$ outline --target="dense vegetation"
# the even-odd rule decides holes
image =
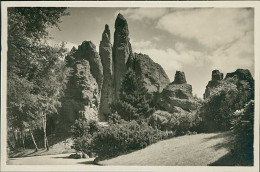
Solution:
[[[24,148],[29,138],[34,144],[37,152],[37,148],[36,140],[40,134],[42,139],[43,137],[45,149],[49,149],[47,137],[48,126],[47,123],[58,111],[60,104],[59,100],[62,95],[66,81],[66,77],[69,72],[62,59],[66,52],[64,45],[58,46],[52,46],[48,45],[47,40],[49,37],[47,29],[54,26],[57,27],[60,21],[60,17],[66,15],[65,8],[8,8],[8,59],[7,63],[8,69],[7,75],[8,79],[7,110],[8,124],[8,138],[9,148],[16,149],[21,146]],[[34,133],[38,134],[35,139]]]

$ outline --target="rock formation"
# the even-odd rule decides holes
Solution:
[[[96,46],[90,41],[84,41],[79,47],[78,46],[77,57],[80,58],[84,59],[88,61],[90,65],[90,69],[91,73],[96,80],[98,84],[99,88],[99,91],[101,91],[103,80],[103,68],[100,57],[96,50]]]
[[[153,61],[148,55],[143,54],[139,53],[140,54],[135,53],[134,56],[135,60],[133,65],[132,67],[135,72],[137,75],[138,76],[144,80],[145,85],[148,90],[148,92],[157,92],[157,91],[161,92],[170,82],[170,81],[167,75],[161,66]]]
[[[71,52],[66,58],[66,65],[72,69],[71,75],[69,78],[66,91],[65,92],[65,96],[62,101],[62,106],[63,122],[67,122],[72,123],[78,118],[82,116],[92,119],[97,119],[97,111],[99,104],[100,95],[98,90],[99,90],[96,80],[91,73],[91,67],[89,61],[86,60],[77,56],[78,51],[74,48]]]
[[[226,77],[225,78],[226,81],[228,78],[234,78],[234,77],[238,79],[240,81],[244,81],[249,82],[247,83],[251,86],[250,87],[254,88],[254,80],[249,70],[247,69],[237,69],[236,71],[231,73],[227,73]]]
[[[211,94],[211,90],[219,85],[223,79],[223,73],[222,73],[218,70],[213,70],[212,73],[212,77],[211,81],[209,81],[206,87],[206,89],[204,95],[203,94],[204,99],[208,98]]]
[[[130,42],[129,36],[128,25],[126,19],[119,13],[115,22],[114,42],[113,47],[112,55],[113,59],[113,83],[115,94],[115,98],[119,97],[118,96],[119,91],[121,87],[121,82],[127,70],[127,63],[129,59],[133,58],[133,54]]]
[[[181,112],[181,110],[190,111],[194,110],[195,108],[195,104],[194,99],[192,93],[192,87],[191,85],[186,83],[185,75],[184,72],[177,71],[175,75],[175,78],[173,82],[166,86],[163,90],[159,96],[158,104],[160,108],[169,112],[173,113],[177,112]]]
[[[99,53],[103,67],[103,84],[101,94],[101,100],[99,112],[100,120],[104,120],[103,113],[109,113],[110,111],[109,104],[112,103],[113,93],[113,86],[112,67],[112,45],[110,41],[110,32],[108,24],[107,26],[106,24],[105,29],[102,35],[102,39],[100,43],[99,49]]]
[[[227,74],[224,80],[223,78],[223,74],[221,73],[217,70],[213,70],[212,73],[212,80],[208,82],[204,95],[204,99],[206,99],[212,94],[212,90],[217,87],[222,83],[226,82],[230,82],[236,85],[238,89],[248,93],[253,94],[250,96],[254,96],[254,91],[251,90],[254,90],[254,80],[249,70],[247,69],[237,69],[236,71],[231,73],[227,73]]]
[[[175,77],[175,81],[174,79],[173,84],[186,84],[187,83],[186,78],[184,72],[178,71],[176,71]]]

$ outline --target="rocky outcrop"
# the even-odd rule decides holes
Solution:
[[[134,70],[138,77],[143,79],[146,87],[148,90],[148,92],[157,92],[157,91],[161,92],[170,82],[170,81],[167,75],[162,67],[157,63],[156,63],[147,55],[139,53],[140,54],[135,53],[134,56],[134,62],[132,65],[133,70]]]
[[[247,69],[237,69],[236,71],[231,73],[227,73],[227,74],[224,80],[223,77],[223,73],[221,73],[217,70],[213,70],[212,73],[212,80],[208,82],[204,95],[204,99],[206,99],[212,95],[214,88],[218,87],[219,86],[223,83],[223,84],[226,82],[230,82],[236,85],[238,90],[245,92],[245,94],[252,94],[251,97],[254,96],[254,80],[249,70]]]
[[[225,80],[229,79],[230,78],[235,78],[239,81],[244,81],[248,83],[251,88],[254,88],[254,80],[249,70],[247,69],[237,69],[236,71],[231,73],[227,73],[226,78],[225,76]]]
[[[203,94],[204,99],[208,98],[211,94],[213,92],[211,92],[213,88],[217,87],[221,82],[223,79],[223,73],[222,73],[218,70],[213,70],[212,73],[212,77],[211,81],[209,81],[206,87],[206,89],[204,95]]]
[[[127,70],[127,63],[129,59],[133,58],[133,55],[129,37],[128,25],[126,19],[119,13],[116,20],[115,24],[114,41],[112,54],[113,62],[113,83],[115,94],[115,98],[119,97],[118,96],[119,91],[121,87],[121,82]]]
[[[62,101],[62,112],[64,115],[64,121],[70,123],[74,122],[78,118],[83,116],[86,118],[98,120],[98,111],[100,104],[101,89],[103,82],[103,69],[100,58],[97,52],[94,44],[90,41],[84,41],[76,50],[75,46],[65,58],[67,67],[70,67],[72,70],[71,75],[68,81],[67,86],[65,93],[65,96]]]
[[[91,73],[96,80],[98,84],[99,88],[99,91],[101,91],[103,80],[103,68],[100,57],[97,51],[96,50],[96,46],[90,41],[84,41],[78,48],[78,50],[76,55],[79,59],[80,58],[84,59],[88,61],[90,65],[90,69]]]
[[[105,29],[102,35],[102,39],[100,43],[99,49],[99,53],[103,67],[103,84],[101,94],[101,100],[100,104],[99,113],[100,120],[103,120],[104,118],[104,113],[110,113],[110,111],[109,104],[112,103],[113,93],[113,86],[112,67],[112,46],[111,42],[109,26],[107,25],[106,24]]]
[[[175,75],[175,78],[173,82],[166,86],[163,90],[159,96],[158,102],[158,106],[162,109],[172,113],[179,112],[181,112],[181,109],[187,111],[191,111],[195,109],[195,102],[192,93],[192,87],[191,85],[186,83],[185,75],[184,72],[177,71]]]
[[[187,83],[186,78],[184,72],[178,71],[176,71],[175,76],[175,80],[174,78],[173,84],[186,84]]]
[[[97,120],[97,111],[99,104],[100,95],[98,90],[99,90],[96,80],[91,73],[91,68],[89,63],[86,59],[78,58],[76,49],[72,49],[71,53],[66,57],[67,66],[72,69],[71,75],[68,80],[67,87],[65,92],[65,96],[62,101],[62,112],[63,116],[62,120],[65,122],[73,123],[76,119],[83,116],[89,119],[93,119]]]

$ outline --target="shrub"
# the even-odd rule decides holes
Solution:
[[[144,122],[141,126],[135,121],[131,121],[129,122],[125,122],[121,124],[114,124],[108,127],[106,127],[100,128],[100,130],[94,134],[93,143],[92,141],[93,147],[93,149],[100,159],[105,158],[112,157],[135,150],[141,149],[166,137],[165,133],[159,130],[157,130],[149,126],[145,123]]]
[[[195,126],[196,122],[196,118],[195,114],[184,111],[172,114],[169,113],[165,111],[156,111],[149,119],[149,125],[153,126],[155,128],[165,131],[172,131],[176,134],[174,135],[183,135],[187,133],[190,129]]]
[[[91,157],[93,152],[92,148],[93,134],[99,130],[99,127],[97,122],[92,120],[88,120],[84,118],[83,119],[79,119],[75,121],[74,125],[73,125],[71,130],[72,134],[72,137],[74,142],[72,148],[73,148],[77,151],[81,151],[85,153],[89,156]]]
[[[238,157],[244,162],[246,161],[253,165],[253,150],[254,130],[254,102],[252,99],[243,109],[239,110],[236,111],[233,115],[232,125],[232,129],[235,135],[234,153],[235,153],[237,157]]]

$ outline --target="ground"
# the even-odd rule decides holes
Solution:
[[[140,166],[144,165],[151,166],[195,166],[218,165],[235,165],[232,157],[229,152],[230,141],[230,135],[227,131],[223,133],[215,133],[205,134],[189,135],[173,138],[156,143],[144,149],[140,150],[124,155],[119,156],[115,158],[110,159],[99,162],[100,165],[133,165]],[[11,165],[21,164],[30,165],[32,164],[37,165],[64,165],[62,164],[77,165],[84,164],[93,165],[93,159],[68,159],[69,154],[57,154],[55,155],[47,155],[30,157],[14,158],[10,158],[7,163]]]
[[[28,157],[14,158],[10,158],[7,162],[8,165],[94,165],[93,162],[94,158],[84,159],[70,159],[67,157],[71,154],[59,154],[57,155],[50,155],[36,156]]]
[[[230,134],[226,132],[224,133],[216,133],[206,134],[188,135],[174,138],[158,142],[144,149],[130,153],[131,154],[122,155],[112,159],[106,160],[99,162],[102,165],[119,165],[152,166],[196,166],[219,165],[221,160],[222,165],[234,165],[233,161],[226,164],[221,159],[230,155],[229,145],[230,143]]]

